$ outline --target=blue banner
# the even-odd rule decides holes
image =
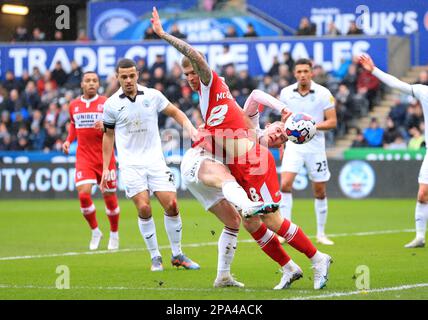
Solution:
[[[191,43],[199,50],[205,54],[211,67],[215,67],[223,51],[223,44],[228,43],[235,62],[238,68],[247,68],[252,76],[266,74],[271,67],[274,56],[281,56],[283,52],[290,52],[294,59],[312,57],[317,64],[322,65],[327,72],[338,69],[344,59],[349,59],[353,56],[366,52],[372,56],[382,70],[388,70],[388,40],[384,37],[375,37],[310,38],[283,38],[260,40],[216,41]],[[34,43],[23,45],[12,45],[0,46],[1,62],[1,76],[4,77],[6,70],[13,70],[17,78],[22,75],[23,70],[27,70],[31,73],[34,67],[38,67],[42,73],[47,69],[52,70],[56,62],[60,60],[65,71],[69,73],[71,61],[75,60],[82,67],[83,71],[95,71],[103,78],[114,72],[116,62],[123,57],[134,59],[141,57],[145,59],[150,67],[154,62],[157,54],[165,55],[167,67],[171,68],[175,62],[180,62],[181,54],[173,47],[163,41],[147,41],[145,42],[130,42],[126,43],[110,42],[99,44],[79,44],[73,43],[61,45],[53,44],[40,44]]]
[[[350,21],[355,21],[363,31],[365,35],[374,36],[404,35],[411,36],[412,52],[412,64],[418,64],[422,65],[428,63],[428,10],[428,0],[365,0],[361,1],[337,0],[325,0],[317,2],[310,0],[299,0],[298,11],[291,9],[295,7],[295,0],[269,1],[247,0],[247,4],[253,6],[292,28],[298,30],[301,17],[308,17],[316,27],[316,32],[318,36],[327,34],[329,24],[333,21],[342,34],[346,34],[348,30]]]
[[[147,0],[143,1],[126,1],[90,2],[88,4],[88,31],[90,39],[97,40],[110,40],[118,33],[124,30],[139,20],[140,17],[150,12],[155,5],[159,10],[163,9],[171,13],[175,13],[197,6],[198,2],[197,0],[184,0],[180,1],[162,0]]]

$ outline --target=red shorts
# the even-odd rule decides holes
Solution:
[[[77,161],[76,165],[75,180],[76,186],[87,184],[100,184],[102,176],[102,165],[100,166],[79,165]],[[112,178],[107,184],[106,192],[115,192],[117,188],[117,177],[116,164],[112,161],[109,166],[110,173]]]
[[[281,199],[280,187],[276,170],[276,164],[273,156],[269,150],[263,146],[256,144],[248,153],[240,157],[235,158],[232,164],[228,164],[231,173],[236,179],[238,183],[243,187],[250,199],[254,201],[259,201],[279,203]]]

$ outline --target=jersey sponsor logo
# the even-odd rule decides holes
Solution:
[[[339,184],[341,189],[345,195],[351,198],[362,198],[366,197],[373,191],[375,184],[376,180],[375,173],[371,166],[367,162],[363,161],[351,161],[344,166],[341,171],[339,177]]]
[[[220,124],[224,121],[226,114],[228,111],[228,105],[224,104],[226,105],[219,105],[215,107],[211,110],[211,114],[207,121],[207,125],[212,126],[216,126]]]
[[[119,110],[118,108],[118,112],[121,112],[125,107],[126,106],[122,106]]]
[[[102,120],[102,113],[96,112],[89,112],[87,113],[82,113],[74,114],[73,117],[76,129],[91,128],[95,127],[95,123]]]

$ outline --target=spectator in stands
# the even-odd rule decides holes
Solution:
[[[373,75],[372,74],[372,73],[364,69],[358,74],[357,81],[357,91],[366,93],[366,96],[369,102],[369,107],[371,111],[378,97],[378,95],[380,87],[380,82],[378,78]]]
[[[29,38],[28,33],[26,28],[22,26],[17,26],[14,33],[12,37],[12,42],[25,42],[29,40]]]
[[[7,99],[5,104],[6,106],[6,110],[7,110],[11,113],[18,111],[22,111],[21,110],[23,107],[23,102],[21,98],[17,89],[12,89],[9,94],[9,98]]]
[[[404,127],[410,132],[411,127],[419,127],[423,119],[423,112],[420,104],[418,100],[413,98],[407,108],[407,110],[406,117],[404,123]]]
[[[350,90],[352,94],[356,92],[357,88],[358,72],[357,65],[352,63],[347,67],[347,71],[343,79],[342,78],[342,83],[347,86]],[[340,76],[340,72],[338,75]]]
[[[273,95],[271,96],[277,97],[279,93],[279,85],[273,81],[273,78],[268,75],[263,76],[263,80],[259,85],[257,89],[261,90],[267,93]]]
[[[7,71],[5,75],[5,79],[2,83],[2,87],[4,88],[9,92],[14,89],[18,89],[20,88],[20,84],[19,83],[15,78],[15,76],[13,72],[9,70],[10,71]]]
[[[0,123],[4,124],[6,127],[8,132],[10,132],[12,127],[12,122],[10,116],[10,112],[7,110],[3,110],[1,114]]]
[[[187,35],[186,35],[180,31],[178,24],[174,23],[171,27],[171,31],[170,34],[180,39],[186,39],[187,37]]]
[[[332,20],[328,25],[326,35],[331,36],[337,36],[341,35],[341,34],[339,30],[336,26],[334,22]]]
[[[224,74],[223,75],[225,79],[225,81],[228,85],[231,92],[238,89],[238,77],[237,75],[235,66],[233,64],[229,64],[224,70]]]
[[[386,149],[395,150],[402,150],[407,149],[407,145],[401,133],[398,133],[394,140],[395,141],[393,141],[385,147]]]
[[[28,122],[26,118],[24,118],[23,113],[18,111],[11,114],[11,117],[12,123],[10,132],[12,136],[16,136],[18,132],[20,127],[29,125],[28,124]]]
[[[235,55],[231,52],[229,44],[224,44],[223,47],[223,52],[217,55],[215,59],[215,66],[216,72],[223,76],[224,73],[226,68],[230,65],[234,65],[235,61]]]
[[[149,87],[155,87],[155,86],[157,83],[166,84],[166,78],[164,69],[161,67],[156,67],[153,72],[153,74],[151,78],[150,77]]]
[[[420,72],[418,76],[418,81],[417,79],[416,84],[428,85],[428,71],[426,70],[424,70]]]
[[[243,36],[246,37],[258,37],[257,31],[256,33],[253,23],[252,25],[252,23],[248,23],[246,32],[245,32]]]
[[[315,24],[312,24],[307,17],[302,17],[300,21],[299,27],[296,33],[296,36],[312,36],[316,34],[316,28]]]
[[[0,140],[4,138],[5,136],[10,135],[10,134],[7,127],[5,123],[0,122]]]
[[[313,74],[312,78],[314,82],[315,82],[323,86],[327,86],[328,78],[327,74],[326,73],[321,65],[314,65],[312,70]]]
[[[364,130],[363,135],[367,142],[369,147],[381,147],[383,139],[384,129],[380,127],[377,118],[372,118],[370,122],[370,123],[369,127]]]
[[[145,31],[144,36],[144,40],[151,40],[160,39],[154,31],[152,27],[151,28],[151,24]]]
[[[36,27],[35,27],[32,32],[32,34],[30,38],[30,41],[44,41],[45,39],[45,33],[40,30],[40,28]]]
[[[351,102],[351,96],[350,91],[346,85],[340,84],[337,92],[335,95],[337,120],[337,136],[341,136],[347,133],[350,126],[350,122],[353,118]]]
[[[230,26],[226,28],[225,38],[237,38],[238,36],[238,34],[235,27],[234,26]]]
[[[54,148],[58,138],[58,135],[56,127],[54,125],[48,124],[46,127],[47,133],[43,146],[43,151],[47,152],[50,151],[54,150]]]
[[[255,89],[256,89],[257,85],[254,79],[250,76],[247,68],[241,68],[241,69],[238,74],[237,86],[237,90],[239,90],[241,95],[247,96]]]
[[[31,76],[32,80],[36,82],[37,85],[37,81],[42,78],[42,75],[39,68],[36,66],[34,67],[33,68]]]
[[[391,117],[388,117],[386,121],[386,126],[383,137],[383,147],[386,148],[395,141],[398,136],[401,136]]]
[[[11,150],[12,144],[11,138],[10,134],[5,136],[1,139],[0,140],[0,150],[3,151],[7,151]]]
[[[55,64],[54,70],[52,70],[51,75],[52,80],[54,80],[57,84],[57,85],[61,87],[66,83],[67,79],[67,74],[64,70],[60,61],[57,61]]]
[[[157,54],[154,62],[150,69],[150,72],[153,76],[155,69],[160,68],[162,68],[165,74],[167,70],[164,55],[160,54]]]
[[[180,82],[182,78],[182,70],[179,64],[175,63],[172,67],[170,72],[167,74],[166,81],[167,86],[165,92],[166,97],[172,102],[178,102],[182,95],[181,90],[182,92],[182,89],[180,83]]]
[[[289,72],[293,72],[295,63],[289,52],[284,52],[283,55],[283,59],[282,63],[283,63],[288,66],[288,68]]]
[[[35,110],[40,108],[41,106],[41,100],[39,95],[38,94],[36,86],[34,82],[35,81],[29,81],[26,86],[24,91],[22,94],[22,100],[24,105],[30,110]]]
[[[66,82],[64,86],[69,89],[75,89],[80,88],[80,85],[83,74],[83,72],[81,68],[74,59],[72,62],[71,60],[71,69],[69,73],[67,74],[67,78]]]
[[[418,150],[425,146],[425,142],[424,137],[421,132],[419,128],[416,126],[409,128],[409,132],[411,136],[411,138],[408,143],[408,149],[411,150]]]
[[[66,123],[70,120],[69,109],[69,105],[66,101],[65,103],[65,98],[64,98],[59,99],[63,101],[60,102],[61,107],[57,117],[57,128],[61,129],[61,133],[65,131]]]
[[[273,59],[272,65],[269,71],[268,70],[268,75],[272,77],[274,77],[278,76],[279,72],[279,68],[280,64],[277,56],[274,56]]]
[[[31,133],[29,137],[30,144],[30,148],[33,150],[42,150],[43,148],[46,135],[44,128],[41,128],[40,125],[32,124],[31,127]]]
[[[142,57],[138,58],[136,63],[137,65],[137,70],[139,73],[141,77],[142,73],[147,72],[145,71],[149,72],[149,69],[146,62],[146,59]]]
[[[47,69],[41,78],[37,80],[36,84],[39,95],[44,95],[42,94],[46,91],[45,87],[49,84],[52,89],[56,89],[57,87],[57,83],[52,79],[51,72],[48,70]]]
[[[18,130],[17,134],[16,135],[16,139],[12,139],[12,150],[21,151],[28,150],[30,145],[29,144],[29,132],[26,126],[27,125],[21,125]]]
[[[58,107],[56,103],[55,102],[51,102],[49,105],[47,112],[44,119],[44,125],[45,127],[50,126],[54,126],[54,128],[57,124],[57,121],[59,113]]]
[[[32,114],[32,121],[30,126],[31,128],[36,126],[40,128],[43,126],[43,115],[41,111],[39,110],[35,110]]]
[[[63,32],[59,30],[56,30],[54,34],[54,38],[53,40],[58,42],[63,41],[64,41]]]
[[[347,34],[348,35],[359,35],[363,34],[363,31],[359,28],[358,27],[355,21],[351,21],[349,27]]]
[[[350,59],[343,58],[341,61],[341,63],[338,69],[333,71],[331,75],[339,80],[343,80],[348,73],[349,68],[352,63],[352,60]],[[356,78],[356,68],[355,70],[355,80]]]
[[[57,89],[56,84],[54,81],[49,81],[47,82],[46,82],[43,93],[41,97],[41,101],[45,110],[48,105],[49,105],[49,103],[56,100],[59,94]]]
[[[85,29],[80,29],[76,41],[81,42],[88,42],[89,40],[89,39],[86,33]]]
[[[279,85],[279,82],[284,81],[289,84],[295,82],[294,76],[292,72],[290,72],[290,70],[287,64],[280,64],[279,67],[278,71],[278,75],[275,77],[273,77],[275,82],[276,81]]]

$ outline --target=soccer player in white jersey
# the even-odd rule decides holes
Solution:
[[[404,246],[407,248],[416,248],[425,246],[425,241],[426,227],[428,219],[428,159],[426,155],[425,156],[420,169],[418,181],[419,187],[415,212],[416,238]],[[424,119],[425,123],[427,123],[428,107],[428,86],[420,84],[411,85],[400,80],[395,77],[384,72],[377,68],[371,58],[371,57],[366,54],[359,57],[359,61],[363,67],[365,69],[370,72],[380,80],[392,88],[397,89],[406,94],[411,95],[420,101],[423,109]],[[425,126],[425,141],[428,141],[428,126]]]
[[[168,100],[162,93],[157,90],[137,85],[138,73],[134,61],[127,59],[122,59],[117,63],[116,72],[121,88],[104,103],[103,120],[105,133],[103,139],[103,172],[101,184],[104,188],[111,177],[108,168],[114,145],[116,142],[121,177],[125,187],[127,197],[132,199],[138,211],[138,226],[151,256],[152,263],[151,271],[163,271],[162,260],[157,241],[155,225],[150,204],[150,193],[154,194],[164,209],[164,223],[171,247],[172,253],[171,262],[173,266],[181,266],[187,269],[200,269],[199,265],[184,255],[181,249],[182,223],[177,204],[176,191],[172,174],[165,162],[160,139],[158,124],[158,113],[161,112],[173,118],[182,126],[189,131],[190,136],[198,133],[184,113],[172,104]]]
[[[281,170],[281,186],[282,198],[280,210],[284,218],[291,220],[292,202],[292,187],[295,177],[304,165],[307,169],[309,177],[311,181],[315,198],[315,209],[317,224],[317,243],[328,245],[335,244],[325,235],[325,227],[327,219],[328,207],[326,192],[326,182],[330,179],[330,175],[325,148],[325,142],[324,131],[336,128],[337,120],[334,98],[328,89],[312,81],[312,64],[310,60],[306,59],[298,59],[295,64],[294,75],[297,80],[295,84],[289,86],[283,89],[280,94],[280,100],[287,105],[290,111],[295,112],[303,112],[312,116],[316,123],[317,132],[314,138],[306,144],[299,145],[288,141],[283,155]]]

